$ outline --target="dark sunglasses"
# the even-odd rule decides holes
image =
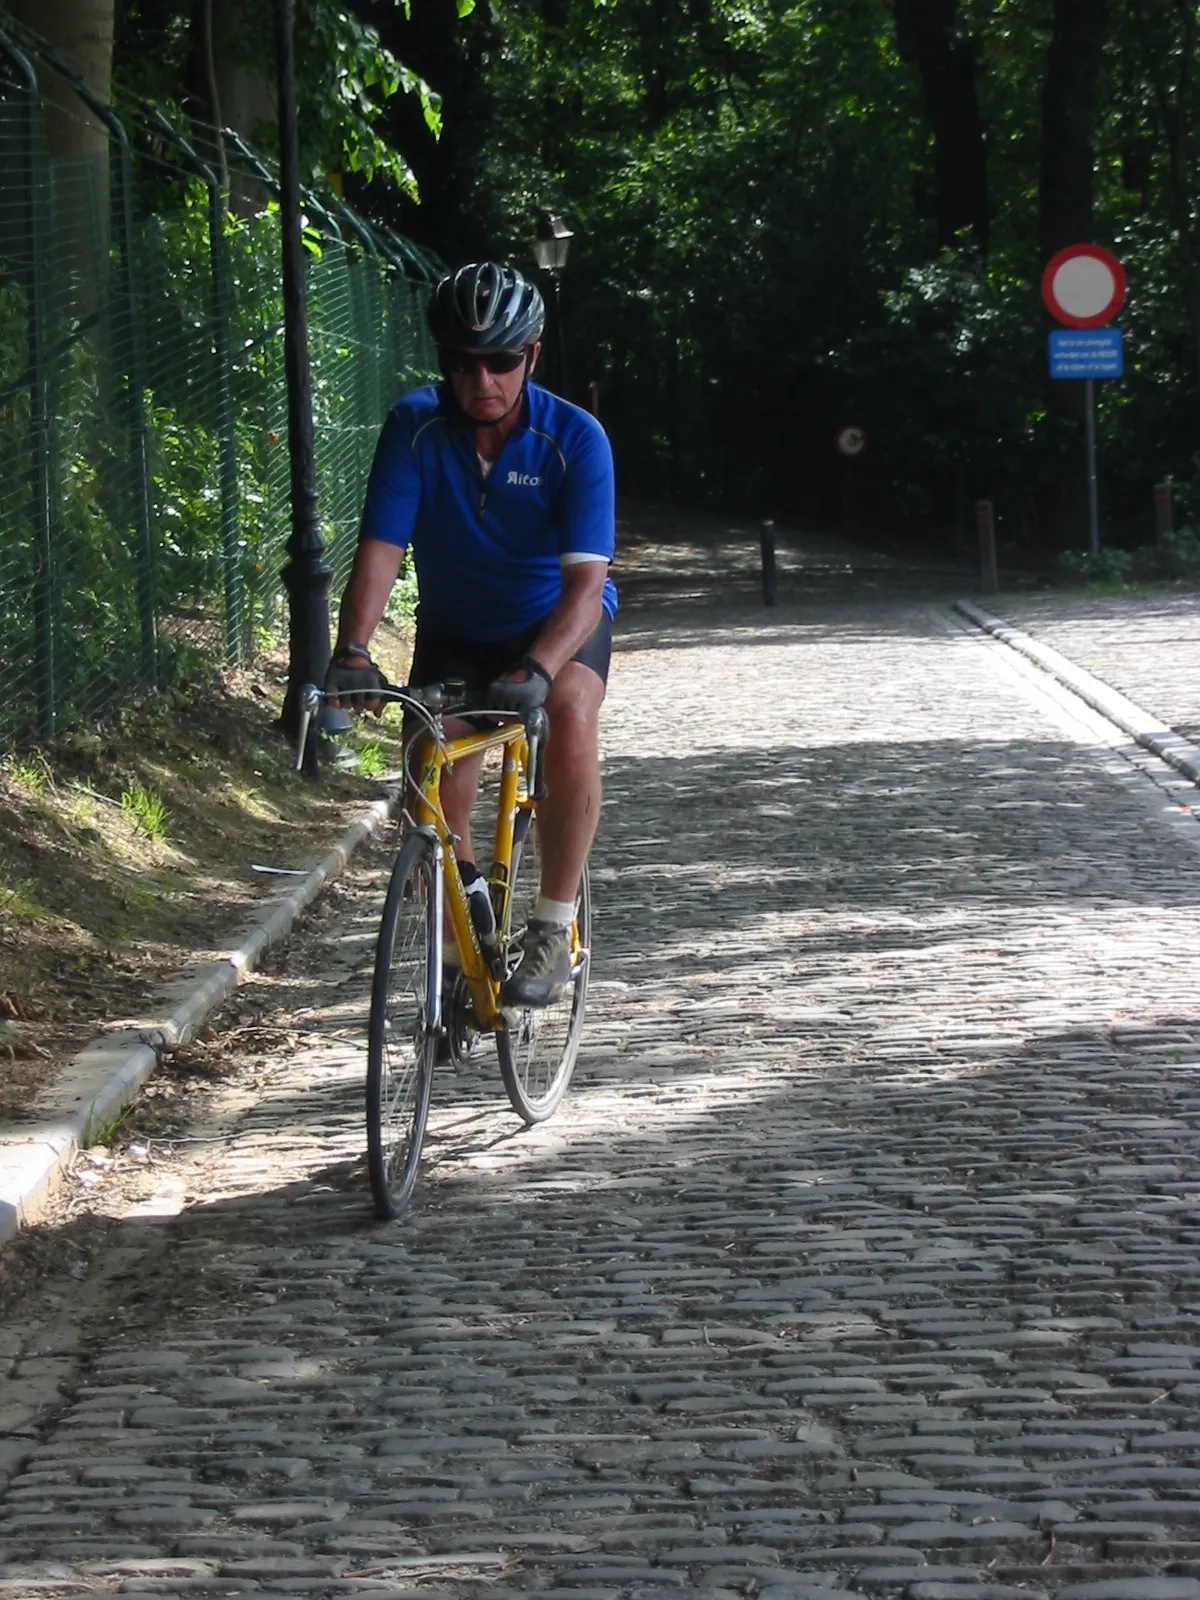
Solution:
[[[470,376],[480,365],[493,374],[505,374],[513,372],[526,361],[527,353],[526,349],[514,350],[499,350],[476,353],[458,350],[442,349],[440,355],[443,370],[448,374]]]

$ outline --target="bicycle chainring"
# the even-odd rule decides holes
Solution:
[[[443,1023],[449,1047],[451,1061],[456,1065],[462,1065],[469,1057],[479,1033],[475,1020],[469,989],[462,971],[458,970],[444,992],[443,1007]]]

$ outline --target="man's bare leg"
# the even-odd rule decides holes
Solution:
[[[541,862],[541,894],[549,899],[567,903],[576,897],[582,872],[599,822],[601,783],[598,744],[599,716],[606,688],[598,673],[578,662],[570,661],[558,673],[545,704],[551,722],[546,754],[546,796],[537,807]]]
[[[485,755],[480,754],[456,761],[453,767],[443,767],[440,788],[440,798],[443,811],[452,834],[456,836],[455,853],[460,860],[475,860],[471,831],[471,815],[475,800]],[[445,736],[448,741],[474,731],[468,723],[448,718],[445,724]]]
[[[569,985],[572,973],[569,928],[581,875],[598,824],[601,789],[598,749],[599,712],[604,696],[604,683],[592,669],[572,660],[558,671],[545,704],[551,724],[545,763],[546,797],[537,804],[541,873],[538,896],[527,930],[521,961],[500,992],[503,1003],[510,1007],[541,1007],[552,1003]]]
[[[471,817],[484,758],[481,754],[460,760],[451,767],[443,767],[439,790],[440,805],[448,827],[455,840],[455,855],[458,862],[474,860],[471,832]],[[458,956],[447,900],[443,928],[444,958],[447,965],[458,966]],[[445,738],[450,740],[473,731],[469,723],[448,717],[444,725]],[[413,718],[411,727],[406,718],[404,738],[406,743],[411,732],[420,735]],[[410,791],[409,804],[411,809],[416,795]]]
[[[470,821],[483,761],[483,753],[457,762],[453,768],[443,766],[439,792],[441,806],[451,832],[461,841],[455,845],[456,855],[463,859],[474,860],[471,844]],[[474,731],[469,723],[453,718],[446,718],[443,734],[448,741]],[[406,716],[402,736],[406,750],[412,737],[420,738],[422,730],[415,717]],[[410,786],[408,790],[408,803],[410,810],[416,805],[416,790]],[[415,760],[412,765],[414,774],[420,771],[420,761]]]

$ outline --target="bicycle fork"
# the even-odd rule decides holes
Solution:
[[[435,834],[433,838],[433,898],[432,917],[433,927],[429,953],[429,971],[427,975],[429,1026],[433,1033],[440,1034],[442,1030],[442,992],[444,955],[445,854],[440,840]]]

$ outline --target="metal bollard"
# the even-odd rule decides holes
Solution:
[[[775,535],[775,525],[773,519],[764,519],[760,526],[760,540],[762,575],[763,602],[765,606],[774,606],[777,602],[777,585]]]
[[[1155,534],[1157,541],[1173,533],[1173,487],[1170,478],[1154,487]]]
[[[999,581],[996,548],[993,502],[987,500],[980,500],[975,503],[982,588],[988,592],[994,594],[999,593]]]

